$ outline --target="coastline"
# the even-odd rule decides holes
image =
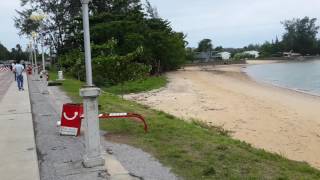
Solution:
[[[274,87],[280,88],[286,90],[292,91],[303,94],[310,95],[308,96],[320,97],[320,94],[318,93],[312,93],[312,92],[305,89],[296,89],[273,83],[269,81],[265,81],[256,79],[255,78],[250,76],[244,69],[248,67],[248,66],[255,65],[267,64],[280,63],[289,63],[300,62],[302,61],[301,60],[249,60],[246,66],[245,64],[242,69],[241,67],[241,72],[242,72],[251,80],[264,85],[270,85]],[[312,57],[307,57],[303,60],[302,60],[304,62],[308,61],[312,61],[316,59],[320,59],[320,57],[318,56],[310,56]],[[266,62],[263,62],[264,61]]]
[[[170,82],[166,87],[159,90],[143,93],[126,95],[125,98],[133,100],[155,109],[164,111],[187,120],[197,119],[210,125],[223,127],[225,129],[232,132],[231,136],[242,141],[249,143],[256,147],[280,154],[290,159],[301,161],[306,161],[316,168],[320,168],[320,157],[316,157],[320,149],[320,122],[318,118],[320,114],[317,109],[320,105],[320,97],[307,94],[261,82],[258,82],[247,75],[242,69],[250,65],[263,62],[249,62],[248,65],[227,65],[196,67],[188,67],[183,70],[168,73],[167,76]],[[268,61],[264,60],[263,63],[275,63],[279,61]]]

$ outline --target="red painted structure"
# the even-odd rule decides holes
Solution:
[[[80,135],[81,123],[84,116],[83,115],[83,108],[82,104],[64,104],[63,107],[62,112],[61,119],[60,123],[57,123],[61,126],[60,129],[60,134],[63,135],[67,135],[78,136]],[[148,126],[143,116],[140,115],[135,113],[104,113],[106,114],[101,114],[99,115],[99,119],[130,119],[135,121],[142,122],[144,126],[144,131],[148,133]]]
[[[33,67],[29,66],[27,68],[27,73],[28,75],[32,75],[32,68]]]
[[[83,108],[82,104],[72,104],[68,103],[63,105],[62,113],[61,117],[61,121],[60,134],[64,135],[68,135],[79,136],[80,134],[81,124],[83,113]]]
[[[145,132],[148,132],[148,127],[146,122],[143,116],[139,115],[140,114],[130,113],[106,113],[104,114],[100,114],[99,117],[101,119],[117,119],[115,118],[120,119],[129,118],[136,121],[138,120],[142,122],[144,124],[144,128]]]

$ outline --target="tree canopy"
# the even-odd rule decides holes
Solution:
[[[197,51],[202,52],[204,52],[211,51],[213,48],[212,40],[210,39],[204,39],[200,41],[198,45]]]
[[[164,19],[160,18],[156,8],[151,5],[148,1],[144,4],[139,0],[96,0],[90,3],[90,25],[93,54],[93,65],[94,76],[96,84],[116,84],[124,81],[142,77],[148,74],[159,74],[165,71],[173,70],[178,68],[185,62],[186,56],[186,48],[185,36],[183,33],[174,31],[171,27],[170,22]],[[22,0],[23,11],[17,11],[18,15],[15,19],[16,26],[20,31],[21,35],[29,36],[32,31],[37,31],[46,37],[47,45],[52,45],[57,53],[61,67],[69,71],[74,75],[82,79],[84,76],[83,43],[81,9],[80,1],[68,0],[57,0],[53,1],[45,0]],[[29,23],[31,14],[40,10],[48,16],[43,23],[41,29],[39,24]],[[130,74],[130,77],[120,78],[120,74]],[[110,68],[106,66],[114,67],[115,65],[123,68]],[[108,68],[109,74],[104,73]],[[125,61],[126,66],[122,65]]]
[[[27,60],[28,54],[27,56],[27,52],[24,52],[20,44],[17,44],[16,47],[10,49],[12,50],[10,52],[5,46],[0,43],[0,61],[9,60]]]
[[[292,50],[299,53],[306,55],[307,54],[315,54],[317,50],[317,40],[316,36],[320,27],[316,25],[316,18],[313,18],[305,17],[301,19],[299,19],[287,20],[281,23],[284,25],[286,32],[283,36],[283,41],[284,49],[288,51]]]

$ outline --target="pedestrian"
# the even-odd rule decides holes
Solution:
[[[19,91],[22,90],[24,90],[23,85],[23,73],[24,69],[23,65],[20,64],[20,62],[19,60],[15,66],[14,65],[14,69],[16,76],[16,78],[18,86]]]
[[[14,61],[11,65],[11,71],[13,72],[15,81],[16,81],[16,77],[15,68],[15,64]]]

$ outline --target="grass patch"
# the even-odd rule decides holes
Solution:
[[[160,111],[151,110],[145,106],[129,101],[124,100],[113,94],[107,92],[100,95],[99,102],[102,112],[134,112],[142,114],[146,118],[149,125],[149,133],[145,134],[142,125],[128,120],[111,120],[105,121],[101,120],[100,124],[100,128],[109,132],[106,138],[110,140],[131,145],[142,149],[152,154],[162,163],[167,166],[171,167],[173,172],[184,179],[266,179],[320,179],[320,171],[310,167],[307,163],[292,161],[275,154],[269,153],[262,150],[251,147],[249,144],[230,138],[227,132],[218,127],[216,128],[211,128],[200,123],[196,122],[189,123],[173,116]],[[82,83],[76,80],[69,79],[64,82],[62,87],[76,102],[80,102],[79,91]],[[117,92],[116,87],[109,92]]]
[[[123,94],[136,93],[145,91],[149,91],[151,90],[160,88],[166,85],[167,81],[166,77],[162,76],[158,76],[160,77],[151,77],[141,80],[125,82],[124,84],[120,85],[113,86],[108,88],[104,88],[105,91],[115,94]]]

